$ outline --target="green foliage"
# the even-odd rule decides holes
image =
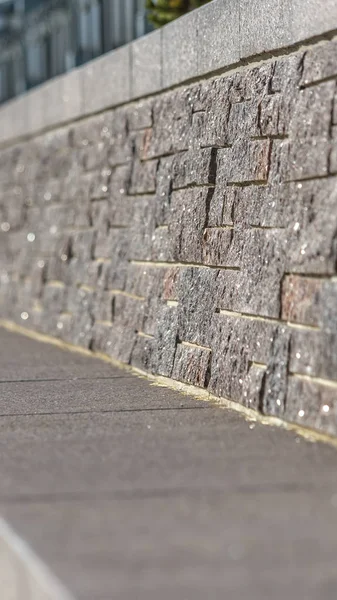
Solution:
[[[187,12],[203,5],[211,0],[146,0],[147,15],[149,20],[155,27],[159,27],[181,16]]]

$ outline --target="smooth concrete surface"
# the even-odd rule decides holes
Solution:
[[[247,422],[238,414],[150,384],[143,380],[93,359],[0,330],[1,389],[0,400],[0,509],[2,515],[18,535],[26,541],[75,598],[83,600],[221,599],[240,600],[298,600],[335,600],[337,588],[337,511],[336,450],[328,445],[310,443],[290,432]],[[38,600],[35,591],[23,595],[22,584],[14,600]],[[7,364],[10,376],[6,378]]]
[[[74,600],[74,598],[48,568],[44,562],[39,558],[25,542],[8,524],[5,520],[0,518],[0,582],[1,598],[8,600],[17,600],[21,598],[27,600]]]

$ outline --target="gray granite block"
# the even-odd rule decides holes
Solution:
[[[131,96],[134,98],[148,95],[161,89],[162,85],[162,31],[161,29],[136,40],[131,45]]]
[[[13,99],[0,107],[0,143],[13,139],[23,137],[29,132],[28,117],[28,109],[27,96],[26,94]]]
[[[198,12],[196,11],[181,18],[165,26],[162,32],[162,40],[163,78],[162,83],[164,88],[170,87],[183,81],[194,77],[198,75],[198,39],[197,34]]]
[[[62,113],[64,120],[69,121],[81,117],[84,109],[83,102],[83,80],[81,76],[82,72],[78,69],[74,69],[61,77],[62,88]]]
[[[293,0],[240,0],[240,58],[246,58],[256,54],[260,54],[284,47],[289,45],[295,41],[292,29],[293,17]],[[301,19],[303,16],[303,8],[300,9]]]
[[[239,11],[239,2],[236,0],[217,0],[212,3],[201,8],[197,12],[197,44],[198,66],[198,75],[227,67],[238,62],[240,58]]]
[[[127,102],[131,98],[130,85],[130,45],[127,45],[108,53],[88,63],[81,68],[81,77],[83,81],[84,107],[84,113],[88,113],[97,112],[115,105]]]
[[[337,25],[337,5],[335,0],[291,0],[291,15],[292,13],[291,27],[292,37],[295,42],[300,42],[309,38],[322,35],[335,30]]]

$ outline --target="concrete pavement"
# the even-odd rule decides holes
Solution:
[[[321,443],[310,443],[290,432],[247,422],[238,414],[157,386],[103,362],[0,330],[0,511],[13,530],[24,539],[75,598],[82,600],[206,600],[281,600],[287,599],[335,600],[337,592],[337,450]],[[56,597],[27,584],[21,567],[14,570],[18,589],[1,596],[1,600],[43,600]],[[3,569],[4,554],[0,552],[0,574]]]

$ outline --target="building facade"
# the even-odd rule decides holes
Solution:
[[[150,26],[146,19],[145,0],[0,0],[0,102],[3,102],[51,78],[61,74],[100,55],[140,36],[150,30]]]

